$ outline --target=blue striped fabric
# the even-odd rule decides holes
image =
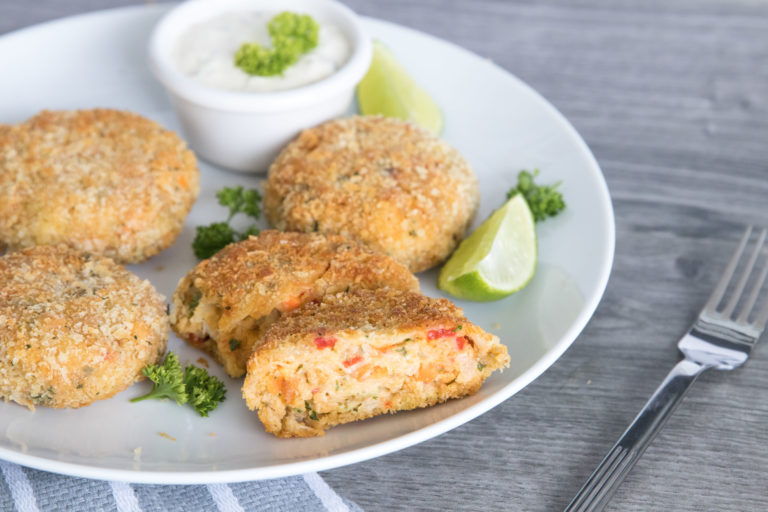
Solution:
[[[24,471],[29,479],[36,499],[37,504],[40,510],[63,510],[62,504],[66,503],[66,510],[91,510],[110,511],[117,510],[108,482],[69,477],[25,468]]]
[[[311,491],[307,493],[308,487],[301,477],[290,477],[285,479],[263,481],[259,482],[230,484],[233,492],[245,510],[258,510],[262,509],[277,510],[323,510],[321,501]],[[270,488],[277,492],[269,493]]]
[[[312,512],[363,512],[356,504],[335,494],[317,474],[272,480],[231,484],[201,485],[173,485],[113,484],[109,482],[64,476],[21,467],[10,463],[0,462],[2,473],[0,480],[0,511],[36,512],[81,511],[136,512],[185,512],[206,511],[233,512],[261,511],[290,512],[298,510]]]
[[[193,503],[197,510],[216,510],[216,505],[211,495],[205,486],[196,485],[192,486],[174,485],[165,486],[159,485],[133,485],[142,511],[164,510],[168,512],[185,512],[189,510]]]
[[[0,478],[0,510],[4,511],[8,511],[13,510],[13,500],[11,496],[11,492],[9,487],[4,478]]]

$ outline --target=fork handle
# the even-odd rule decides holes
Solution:
[[[598,512],[603,510],[618,487],[681,401],[688,390],[698,377],[708,367],[684,358],[671,371],[615,445],[566,508],[564,512]]]

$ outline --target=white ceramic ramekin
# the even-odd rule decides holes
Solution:
[[[372,51],[370,39],[365,33],[357,16],[348,8],[332,0],[190,0],[171,10],[155,27],[149,42],[149,62],[154,75],[166,88],[187,140],[198,155],[213,164],[241,172],[265,172],[282,147],[302,130],[347,113],[354,95],[354,89],[369,67]],[[208,87],[181,73],[175,66],[171,57],[172,50],[180,35],[191,25],[202,22],[225,12],[252,11],[278,12],[287,10],[309,14],[320,23],[331,23],[337,26],[348,39],[352,52],[347,62],[332,75],[317,82],[292,89],[268,93],[227,91]]]

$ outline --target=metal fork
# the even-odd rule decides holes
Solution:
[[[737,280],[733,277],[742,260],[753,230],[750,225],[746,230],[721,279],[693,325],[677,344],[684,357],[671,371],[615,445],[566,508],[565,512],[590,512],[603,510],[620,484],[674,411],[688,390],[702,372],[708,369],[731,370],[740,366],[745,362],[768,322],[768,299],[760,312],[754,311],[768,274],[768,261],[764,262],[748,296],[744,293],[756,263],[761,254],[767,231],[763,229],[757,237],[754,247],[743,264]],[[726,290],[733,291],[726,297]],[[720,307],[727,297],[727,303]]]

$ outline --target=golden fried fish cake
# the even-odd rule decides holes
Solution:
[[[466,161],[456,150],[427,131],[411,123],[380,117],[355,117],[328,122],[305,131],[282,151],[269,170],[264,202],[265,216],[272,225],[281,230],[338,234],[357,240],[386,253],[405,264],[414,272],[426,270],[445,260],[464,236],[477,210],[479,194],[476,176]]]
[[[78,251],[64,245],[29,248],[0,257],[0,397],[33,408],[37,405],[59,408],[84,406],[122,391],[135,381],[143,378],[141,371],[144,366],[155,363],[165,350],[169,328],[163,299],[148,281],[144,281],[110,259]]]
[[[171,245],[183,226],[185,218],[198,194],[199,176],[195,157],[179,137],[154,122],[133,113],[104,109],[73,111],[43,111],[25,122],[0,129],[0,242],[13,250],[36,245],[65,243],[75,248],[110,257],[122,263],[143,261]]]

